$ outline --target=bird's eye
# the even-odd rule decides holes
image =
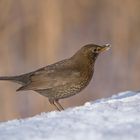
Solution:
[[[101,48],[99,47],[96,48],[92,51],[95,53],[99,53]]]
[[[94,52],[98,51],[96,50],[98,49],[94,49]]]
[[[94,51],[94,53],[98,53],[99,49],[100,48],[95,48]]]

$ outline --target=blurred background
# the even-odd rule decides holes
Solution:
[[[65,108],[84,104],[85,102],[101,98],[107,97],[118,92],[128,90],[140,90],[140,14],[139,10],[140,4],[140,0],[113,0],[45,0],[0,0],[0,76],[23,74],[71,56],[84,45],[88,43],[93,43],[101,45],[109,42],[112,46],[111,50],[100,55],[96,63],[95,71],[93,79],[88,87],[83,91],[77,95],[61,101],[61,102]],[[31,117],[42,112],[47,112],[53,110],[52,106],[48,103],[48,99],[32,91],[18,92],[14,91],[21,85],[5,81],[0,81],[0,121],[4,121],[19,118]]]

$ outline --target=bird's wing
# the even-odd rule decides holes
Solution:
[[[75,79],[80,78],[80,71],[79,71],[75,69],[70,67],[64,67],[66,66],[61,67],[62,66],[58,67],[55,67],[57,68],[51,67],[47,67],[34,72],[31,76],[30,79],[30,83],[29,83],[26,85],[25,85],[18,89],[18,91],[21,90],[39,90],[48,89],[59,86],[65,85],[69,83],[71,82],[69,81],[75,81]]]

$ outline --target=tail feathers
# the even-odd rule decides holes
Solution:
[[[14,80],[15,78],[11,76],[12,77],[5,76],[4,77],[0,77],[0,80]]]
[[[22,84],[22,80],[21,82],[18,76],[2,76],[4,77],[0,77],[0,80],[6,80],[14,82],[21,84]]]

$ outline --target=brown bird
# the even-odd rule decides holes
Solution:
[[[55,63],[39,69],[35,71],[17,76],[14,76],[0,77],[0,80],[10,80],[10,81],[18,83],[22,85],[17,91],[26,90],[31,90],[35,91],[44,96],[48,97],[50,104],[52,104],[58,111],[63,110],[63,108],[59,102],[58,103],[59,99],[61,99],[66,98],[74,95],[78,93],[88,85],[93,75],[95,61],[100,52],[110,49],[110,45],[108,44],[101,46],[93,44],[89,44],[84,46],[71,57],[69,58]]]

